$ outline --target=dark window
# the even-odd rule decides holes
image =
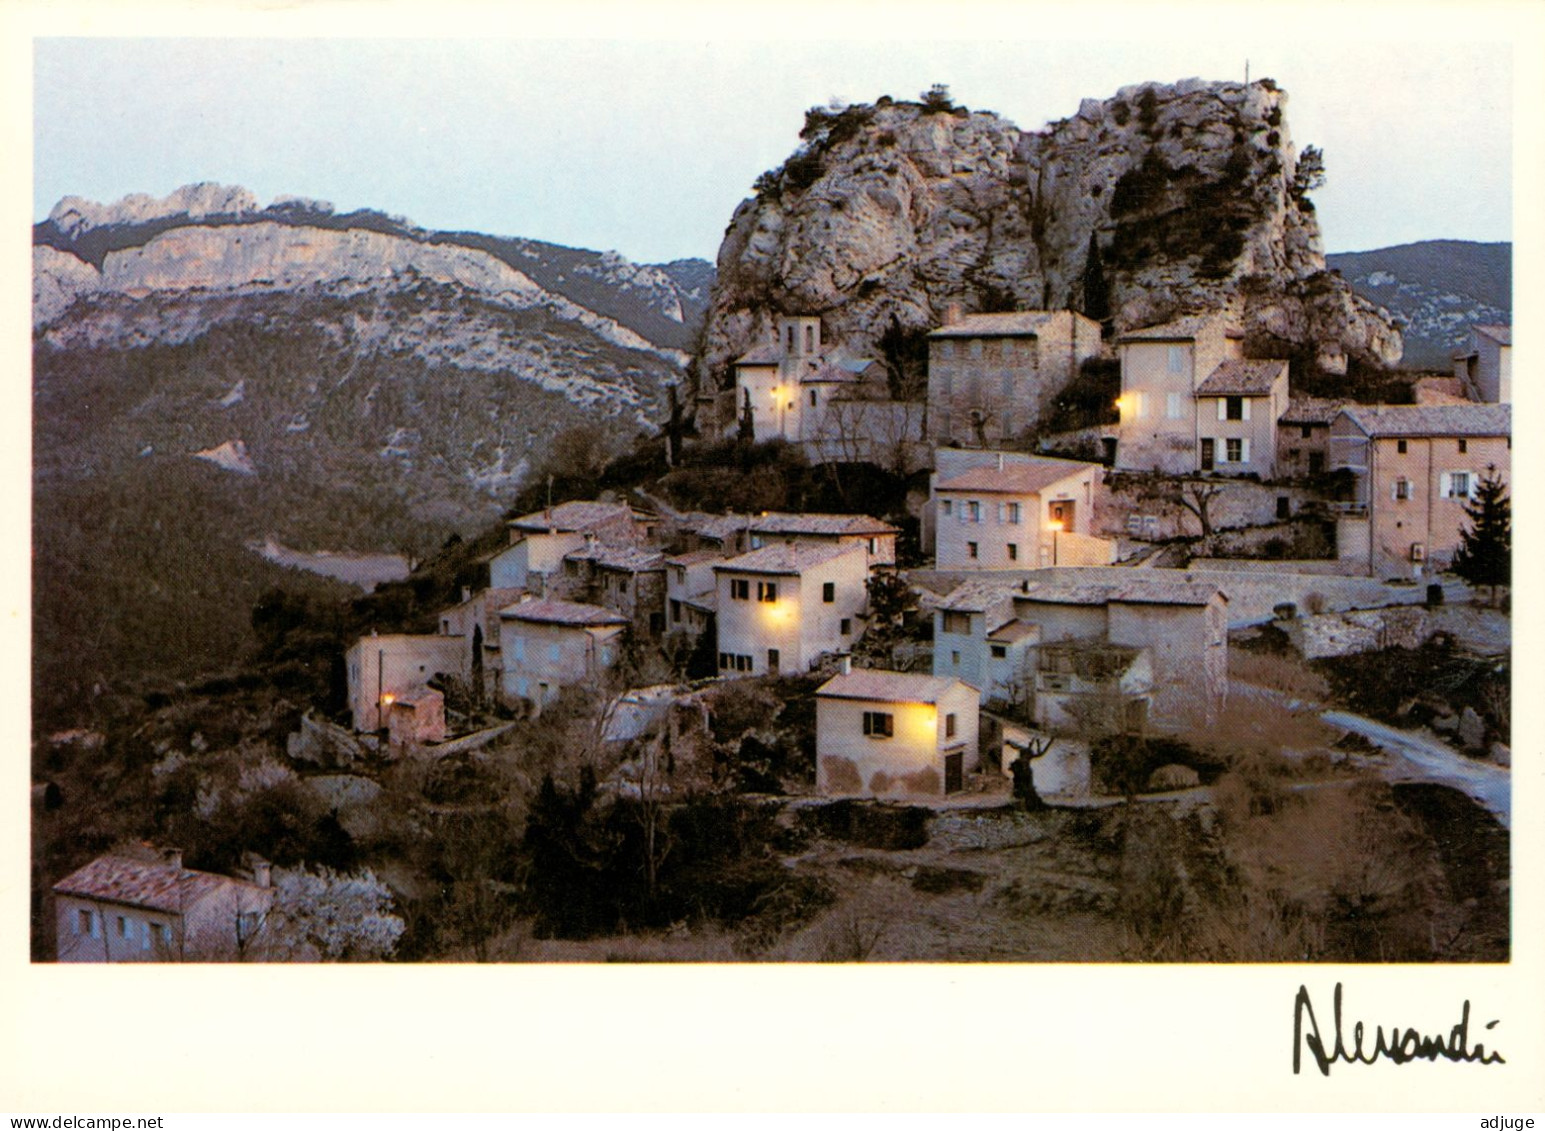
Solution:
[[[757,601],[765,603],[773,603],[777,601],[777,584],[772,582],[757,582]]]
[[[971,615],[966,612],[960,612],[946,611],[943,616],[943,632],[957,634],[969,634],[971,630]]]
[[[823,603],[833,603],[835,599],[835,583],[831,582],[827,582],[823,584]]]
[[[732,579],[731,584],[731,598],[737,600],[745,600],[749,599],[749,581],[745,579]]]
[[[956,733],[957,722],[955,713],[947,713],[945,719],[945,732],[946,738],[953,738]]]
[[[994,644],[990,646],[990,653],[993,658],[1001,659],[1006,658],[1007,652],[1006,646],[1001,644]]]
[[[1243,397],[1237,396],[1230,396],[1225,398],[1226,402],[1226,419],[1231,420],[1243,420]]]
[[[1202,438],[1201,443],[1200,466],[1203,471],[1213,470],[1215,463],[1215,440],[1211,438]]]
[[[1460,439],[1457,441],[1458,445],[1458,452],[1462,454],[1467,453],[1467,439]]]
[[[1018,545],[1011,543],[1007,544],[1007,548],[1008,559],[1012,561],[1018,559]]]
[[[842,618],[840,622],[840,634],[846,636],[851,634],[851,619],[847,618]]]
[[[1306,424],[1301,426],[1301,439],[1308,439],[1312,438],[1312,426]]]
[[[1397,440],[1397,452],[1400,454],[1406,454],[1408,450],[1408,444],[1406,440]]]
[[[1310,452],[1308,458],[1308,468],[1310,474],[1320,474],[1324,469],[1324,454],[1320,452]]]
[[[773,674],[778,673],[780,668],[780,653],[778,649],[769,649],[767,652],[767,659],[768,673]]]
[[[1285,496],[1279,496],[1276,500],[1276,517],[1279,519],[1288,519],[1290,516],[1290,498]]]
[[[672,624],[681,622],[681,612],[682,606],[680,601],[674,599],[670,601],[670,611]]]
[[[809,392],[809,398],[811,407],[817,407],[817,393],[814,389]]]
[[[972,559],[978,559],[978,543],[973,541],[967,543],[968,557]]]
[[[863,716],[863,734],[875,738],[888,738],[893,736],[894,730],[894,722],[892,713],[873,711],[864,711]]]

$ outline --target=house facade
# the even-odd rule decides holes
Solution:
[[[1454,373],[1475,400],[1493,404],[1511,404],[1511,328],[1507,325],[1477,325],[1471,327],[1469,348],[1454,354]]]
[[[654,550],[632,546],[611,546],[590,540],[584,548],[564,556],[563,580],[549,585],[549,592],[562,598],[609,608],[627,618],[638,638],[659,638],[666,630],[666,567],[664,555]]]
[[[726,555],[714,549],[700,549],[666,558],[666,630],[668,634],[680,633],[693,643],[712,627],[717,604],[716,583],[713,566],[726,560]]]
[[[1020,570],[1060,564],[1107,564],[1113,559],[1114,545],[1090,535],[1095,490],[1103,470],[1097,464],[1029,456],[1024,460],[971,468],[934,482],[933,497],[936,569],[945,570]],[[1085,563],[1092,552],[1098,560]]]
[[[779,542],[715,565],[718,668],[721,674],[758,675],[808,671],[821,655],[846,651],[862,636],[867,605],[867,553],[860,545],[805,545]]]
[[[1460,543],[1460,533],[1469,523],[1463,507],[1474,498],[1478,481],[1489,472],[1511,483],[1511,411],[1507,404],[1469,404],[1461,405],[1386,406],[1346,405],[1330,425],[1329,446],[1331,468],[1351,473],[1351,497],[1340,504],[1337,525],[1338,557],[1376,577],[1412,576],[1447,567]]]
[[[770,512],[746,520],[749,549],[790,542],[806,545],[858,546],[864,548],[867,567],[892,566],[896,563],[896,538],[899,531],[895,526],[869,516],[813,513],[798,514]]]
[[[822,796],[938,799],[963,789],[966,775],[980,768],[978,741],[979,707],[977,690],[958,679],[889,671],[848,668],[817,689],[817,790]]]
[[[1072,311],[1025,311],[1010,313],[961,315],[953,306],[946,312],[944,325],[929,335],[928,397],[930,434],[935,443],[960,443],[987,446],[1017,437],[1035,425],[1086,359],[1100,355],[1101,347],[1100,324]]]
[[[158,854],[129,855],[114,852],[97,858],[53,885],[56,911],[56,957],[59,962],[222,962],[263,957],[266,949],[264,931],[273,900],[268,863],[253,859],[251,880],[186,869],[179,850],[168,849]]]
[[[1125,334],[1117,340],[1121,370],[1120,423],[1118,428],[1115,467],[1121,470],[1154,470],[1172,474],[1187,474],[1199,470],[1202,455],[1197,428],[1200,413],[1195,398],[1198,387],[1224,362],[1243,360],[1243,336],[1222,314],[1191,316]]]
[[[563,688],[593,681],[619,661],[628,617],[601,606],[550,599],[529,599],[501,610],[501,650],[503,661],[500,690],[507,700],[521,700],[539,707],[556,698]]]
[[[1037,571],[1018,583],[967,582],[938,603],[935,615],[934,675],[980,680],[985,702],[1009,709],[1022,718],[1059,718],[1066,708],[1040,702],[1041,693],[1064,697],[1109,690],[1087,676],[1099,666],[1068,667],[1040,658],[1068,642],[1133,649],[1129,664],[1116,668],[1116,688],[1144,701],[1146,719],[1162,726],[1187,726],[1217,718],[1227,698],[1227,598],[1216,586],[1186,580],[1185,571],[1064,568]],[[1054,686],[1044,675],[1076,675],[1084,682]]]
[[[488,559],[490,587],[498,589],[519,588],[542,594],[548,581],[560,576],[564,557],[595,542],[613,546],[633,546],[643,541],[645,530],[638,517],[627,505],[574,500],[509,522],[510,545]]]
[[[770,338],[734,361],[734,414],[724,413],[724,434],[735,435],[749,416],[753,440],[759,443],[778,438],[793,443],[812,443],[840,447],[845,435],[832,414],[833,405],[855,401],[880,401],[888,398],[888,380],[883,366],[874,358],[852,357],[823,343],[819,316],[783,316],[772,326]],[[842,452],[834,450],[828,458],[840,458]]]
[[[392,703],[401,697],[414,695],[427,690],[429,681],[437,675],[454,675],[465,680],[471,671],[463,666],[467,659],[467,646],[463,637],[448,635],[374,634],[360,638],[345,655],[347,696],[354,729],[360,733],[385,729]]]
[[[457,671],[464,673],[474,693],[487,696],[495,692],[501,667],[499,610],[516,602],[525,593],[522,589],[505,588],[501,589],[483,589],[473,593],[464,590],[462,602],[439,613],[440,635],[459,639],[465,649]]]
[[[1286,360],[1253,360],[1229,359],[1219,363],[1194,391],[1196,422],[1198,471],[1238,475],[1255,475],[1268,480],[1275,476],[1279,418],[1288,405],[1288,366]]]
[[[1342,401],[1308,397],[1291,397],[1277,421],[1277,476],[1284,478],[1305,478],[1320,475],[1329,469],[1329,436],[1330,424],[1343,405]]]

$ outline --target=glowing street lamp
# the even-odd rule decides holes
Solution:
[[[1052,536],[1052,542],[1053,556],[1052,565],[1056,566],[1058,562],[1057,537],[1060,532],[1064,529],[1064,522],[1059,519],[1053,519],[1048,524],[1048,528],[1051,532]]]

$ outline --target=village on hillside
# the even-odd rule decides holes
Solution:
[[[402,820],[461,822],[463,852],[426,874],[380,850],[340,926],[279,929],[281,891],[261,843],[225,873],[188,869],[175,848],[115,849],[66,876],[49,876],[59,961],[385,958],[405,926],[388,896],[442,886],[462,928],[441,956],[545,961],[564,958],[1439,959],[1506,957],[1506,879],[1447,843],[1409,867],[1399,851],[1444,820],[1507,829],[1510,328],[1476,324],[1449,377],[1418,380],[1408,405],[1290,396],[1288,358],[1250,357],[1228,307],[1117,333],[1070,309],[964,313],[956,305],[926,337],[926,393],[902,400],[883,360],[847,351],[812,313],[769,317],[761,340],[694,404],[698,443],[784,451],[808,464],[873,465],[912,479],[903,513],[689,510],[640,488],[555,500],[507,521],[507,541],[475,559],[429,632],[381,623],[345,649],[346,710],[309,709],[270,772],[332,782],[329,821],[357,844],[391,845]],[[480,830],[519,778],[525,871],[513,876]],[[1095,387],[1099,403],[1070,429],[1023,440],[1072,388]],[[383,801],[402,779],[436,782],[425,812],[409,818]],[[1470,798],[1479,813],[1458,817],[1443,786]],[[347,886],[342,871],[302,879]]]

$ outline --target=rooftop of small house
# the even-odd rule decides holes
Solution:
[[[704,563],[725,560],[721,550],[711,549],[700,549],[672,556],[665,559],[666,565],[688,567]]]
[[[737,572],[797,576],[810,569],[849,554],[862,554],[862,547],[854,545],[799,545],[795,543],[781,543],[760,548],[713,566],[716,572]]]
[[[990,643],[1007,644],[1014,644],[1026,638],[1037,635],[1039,631],[1039,626],[1016,619],[1012,619],[999,626],[987,634],[987,639]]]
[[[1290,425],[1317,425],[1328,426],[1346,402],[1340,400],[1311,397],[1291,397],[1285,410],[1279,418],[1279,423]]]
[[[958,585],[934,605],[936,609],[953,612],[986,612],[999,603],[1009,600],[1013,594],[1020,591],[1023,583],[1018,580],[1003,578],[990,579],[984,578],[967,580]]]
[[[1118,344],[1133,342],[1169,342],[1192,341],[1222,316],[1220,314],[1206,315],[1190,315],[1152,326],[1130,330],[1117,338]],[[1225,330],[1225,337],[1238,339],[1243,337],[1242,331],[1229,325]]]
[[[1228,598],[1217,586],[1205,583],[1150,579],[1133,570],[1112,570],[1128,575],[1108,581],[1062,580],[1025,580],[1012,595],[1015,601],[1076,605],[1103,605],[1114,603],[1192,606],[1204,606],[1221,597],[1225,602]]]
[[[855,668],[848,672],[836,675],[815,691],[818,697],[887,702],[935,704],[956,687],[968,686],[956,678],[887,670]]]
[[[878,364],[877,359],[864,357],[855,358],[839,357],[826,359],[814,372],[803,377],[802,382],[808,384],[844,384],[857,382],[867,370]]]
[[[1473,326],[1475,332],[1486,337],[1503,346],[1511,346],[1511,325],[1491,324]]]
[[[183,868],[179,853],[168,859],[147,860],[124,854],[111,853],[98,857],[55,884],[52,890],[58,895],[73,896],[175,914],[181,913],[208,895],[230,887],[267,891],[256,884],[230,877]]]
[[[898,528],[881,520],[865,515],[841,515],[837,514],[769,512],[747,519],[749,528],[754,534],[829,536],[878,536],[898,533]]]
[[[599,568],[634,573],[663,570],[667,561],[660,552],[636,547],[611,545],[596,543],[566,554],[564,560],[589,561]]]
[[[570,501],[511,520],[508,524],[511,528],[528,533],[543,533],[552,530],[567,533],[583,533],[618,520],[633,517],[633,512],[626,504],[589,501]]]
[[[1505,437],[1511,435],[1511,406],[1507,404],[1478,404],[1409,405],[1345,405],[1340,412],[1371,438],[1463,437]]]
[[[501,618],[527,622],[579,627],[602,627],[630,623],[627,618],[609,609],[594,605],[551,599],[525,601],[505,608],[500,611]]]
[[[718,515],[702,513],[690,513],[680,517],[679,524],[683,530],[696,534],[700,538],[723,541],[745,531],[749,516],[733,514]]]
[[[1066,312],[1037,310],[997,313],[980,313],[963,315],[957,320],[946,324],[928,334],[929,339],[989,337],[1036,337],[1047,324]]]
[[[1250,360],[1230,359],[1222,362],[1196,387],[1195,394],[1202,396],[1240,395],[1269,395],[1275,383],[1286,374],[1288,362],[1284,360]]]
[[[1023,461],[967,469],[935,484],[935,491],[968,491],[1027,495],[1035,494],[1066,479],[1097,469],[1097,464],[1045,457],[1030,457]]]

